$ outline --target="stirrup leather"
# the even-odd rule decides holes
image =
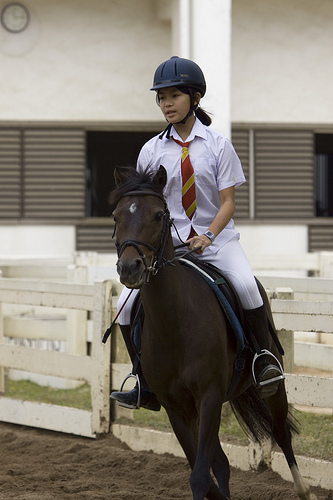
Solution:
[[[138,393],[137,402],[136,400],[136,405],[132,405],[116,400],[116,404],[122,407],[129,409],[140,409],[141,393],[141,385],[139,377],[137,374],[129,373],[125,378],[122,384],[119,392],[123,392],[123,389],[126,382],[129,378],[135,378],[137,383]]]
[[[266,386],[267,385],[271,385],[285,379],[285,377],[283,369],[281,364],[274,354],[267,350],[268,349],[263,349],[259,354],[255,353],[253,358],[252,365],[252,376],[256,387],[261,388]],[[260,358],[267,355],[273,358],[275,362],[277,367],[280,370],[281,374],[277,376],[267,380],[260,382],[257,381],[257,378],[255,374],[255,364],[258,360]]]

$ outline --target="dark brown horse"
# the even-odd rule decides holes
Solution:
[[[116,228],[116,239],[119,255],[117,267],[121,282],[129,288],[139,288],[145,314],[141,343],[141,365],[146,380],[166,410],[175,433],[185,453],[192,470],[190,480],[194,500],[230,500],[229,480],[230,472],[228,460],[219,441],[219,431],[222,404],[226,401],[228,389],[231,383],[236,355],[236,341],[223,312],[214,293],[204,280],[193,270],[180,264],[175,257],[170,230],[171,223],[168,209],[163,198],[163,190],[167,180],[165,168],[161,167],[155,175],[147,173],[140,174],[131,169],[117,169],[115,175],[117,187],[111,194],[111,203],[118,203],[114,213]],[[314,500],[316,496],[310,495],[309,487],[299,472],[291,444],[291,431],[296,430],[288,413],[288,404],[283,380],[275,395],[263,401],[258,395],[251,376],[251,359],[249,359],[231,402],[257,441],[268,435],[272,436],[282,449],[291,471],[298,497],[303,500]],[[279,353],[275,345],[271,345],[272,352],[281,360]],[[265,302],[268,309],[267,296]]]

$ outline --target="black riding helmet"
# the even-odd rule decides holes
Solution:
[[[206,90],[206,82],[201,68],[194,62],[190,60],[176,56],[174,56],[159,65],[155,72],[153,86],[150,90],[155,90],[157,93],[157,104],[158,102],[158,90],[161,89],[171,87],[183,88],[185,93],[189,94],[191,98],[191,106],[187,115],[178,123],[186,123],[188,117],[192,115],[198,106],[193,104],[193,92],[199,92],[202,98],[205,94]],[[170,123],[160,136],[160,140],[166,132],[167,133],[166,137],[170,138],[171,123]]]
[[[202,98],[205,94],[206,90],[206,82],[201,68],[194,62],[190,60],[176,56],[173,57],[159,65],[155,72],[152,90],[158,91],[160,89],[170,87],[188,87],[193,88],[199,92],[200,92]]]

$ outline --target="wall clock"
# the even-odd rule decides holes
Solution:
[[[4,28],[8,31],[12,33],[19,33],[23,31],[28,27],[30,20],[30,15],[29,11],[25,6],[20,3],[15,2],[6,5],[2,10],[1,15],[1,23]]]

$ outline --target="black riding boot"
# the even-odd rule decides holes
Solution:
[[[285,378],[282,367],[276,357],[268,350],[269,342],[269,332],[267,316],[265,307],[264,305],[260,307],[252,310],[245,310],[246,325],[252,333],[255,339],[259,345],[259,349],[255,348],[257,352],[254,359],[252,372],[255,384],[260,391],[262,397],[264,398],[273,395],[277,390],[279,382]]]
[[[136,369],[132,373],[135,371],[140,381],[140,395],[139,392],[139,387],[138,382],[136,385],[131,391],[127,392],[112,392],[110,396],[111,398],[116,400],[120,406],[133,409],[137,409],[141,407],[148,409],[148,410],[159,411],[161,406],[157,399],[155,394],[151,390],[146,382],[142,373],[140,363],[133,345],[131,337],[131,329],[130,325],[120,325],[121,330],[125,344],[131,359],[133,365],[136,365]]]

